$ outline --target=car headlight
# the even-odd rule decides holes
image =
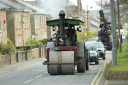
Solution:
[[[104,53],[104,50],[100,51]]]

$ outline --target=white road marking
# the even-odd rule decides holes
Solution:
[[[38,78],[42,76],[43,75],[40,75],[35,78]]]
[[[29,80],[23,83],[25,83],[25,84],[33,80],[34,79],[31,79]]]

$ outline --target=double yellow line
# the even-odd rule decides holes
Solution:
[[[95,77],[92,82],[91,85],[94,85],[95,82],[95,85],[99,85],[99,82],[103,75],[104,72],[104,70],[100,70]],[[105,61],[104,66],[111,61],[112,58],[111,58],[111,56]],[[99,76],[99,79],[98,76]],[[97,82],[96,79],[97,79]],[[95,81],[96,81],[96,84]],[[97,78],[98,78],[98,79]]]
[[[105,61],[104,66],[110,62],[112,58],[111,56]]]

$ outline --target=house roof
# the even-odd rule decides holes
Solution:
[[[43,10],[33,6],[29,4],[24,2],[25,1],[17,0],[0,0],[0,4],[8,6],[6,8],[8,7],[9,8],[13,10],[23,11],[34,12],[41,14],[46,14],[46,11]]]

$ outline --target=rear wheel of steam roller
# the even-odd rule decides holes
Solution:
[[[47,69],[48,73],[50,73],[50,69],[49,65],[47,65]]]
[[[85,50],[85,43],[82,41],[78,41],[77,44],[77,58],[79,62],[80,60],[80,64],[77,64],[77,71],[80,72],[85,72],[86,68],[86,63]]]
[[[86,70],[90,70],[89,69],[89,56],[87,51],[85,58],[87,59],[86,62]],[[86,58],[87,56],[88,58]]]
[[[47,48],[50,47],[54,47],[54,46],[53,42],[48,42],[47,44]],[[50,72],[50,67],[51,66],[47,65],[47,70],[49,74]],[[46,59],[47,59],[47,58],[46,57]]]
[[[78,64],[77,67],[77,71],[80,72],[85,72],[86,68],[86,62],[84,57],[82,57],[79,59],[81,62],[81,64]]]

